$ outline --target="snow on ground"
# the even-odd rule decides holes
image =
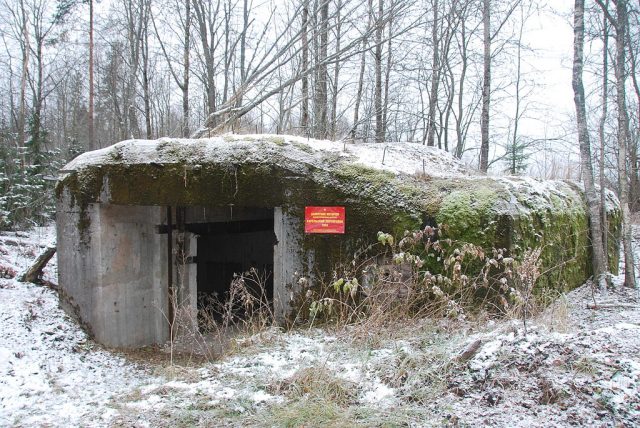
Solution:
[[[145,360],[134,353],[123,354],[103,349],[88,339],[81,329],[58,308],[56,291],[4,278],[0,280],[0,426],[429,426],[454,425],[480,426],[640,426],[640,296],[637,290],[622,289],[594,292],[599,309],[587,308],[594,300],[588,284],[562,297],[528,324],[526,336],[521,320],[478,321],[418,320],[374,329],[350,328],[329,331],[315,328],[286,332],[274,328],[229,344],[227,355],[216,361],[188,365],[170,364],[161,350],[150,350],[161,356]],[[9,263],[21,270],[49,238],[48,233],[17,236],[0,234],[0,266]],[[462,358],[460,353],[477,340],[481,344],[474,355]],[[6,241],[21,238],[21,245],[6,245]]]
[[[449,400],[452,409],[451,414],[461,421],[488,420],[499,426],[528,426],[547,421],[552,425],[566,426],[571,425],[631,426],[640,424],[640,295],[637,290],[618,289],[607,293],[595,292],[596,302],[609,305],[598,309],[586,308],[592,301],[592,290],[586,285],[572,292],[552,306],[531,326],[526,336],[520,322],[514,321],[490,332],[471,336],[469,340],[481,339],[484,343],[480,351],[467,365],[468,370],[451,376],[450,380],[456,397]],[[627,309],[618,305],[630,305]]]
[[[90,341],[74,321],[69,318],[58,306],[57,292],[45,287],[20,283],[12,279],[0,278],[0,426],[104,426],[114,411],[107,405],[114,394],[149,382],[150,378],[146,372],[138,369],[124,359],[101,349]],[[0,267],[19,271],[23,270],[42,248],[38,243],[48,244],[52,238],[52,229],[35,231],[31,236],[0,233]],[[55,279],[55,262],[45,274],[45,279]]]

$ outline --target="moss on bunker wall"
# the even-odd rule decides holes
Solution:
[[[496,238],[497,214],[495,210],[496,201],[498,197],[495,190],[485,187],[481,187],[464,190],[456,190],[445,196],[436,217],[437,223],[446,226],[446,236],[454,236],[458,240],[467,242],[497,245]]]
[[[538,286],[542,288],[551,288],[561,291],[567,291],[580,285],[591,274],[588,235],[588,224],[586,210],[579,213],[570,213],[559,211],[551,215],[543,215],[535,212],[523,217],[516,225],[514,232],[518,246],[514,252],[521,255],[525,249],[541,246],[542,250],[540,257],[541,266],[540,270],[542,274]]]
[[[316,272],[330,273],[337,264],[350,261],[356,253],[375,241],[378,230],[400,236],[404,231],[437,224],[443,225],[442,237],[477,244],[487,249],[506,248],[514,257],[520,257],[527,249],[542,246],[540,287],[565,290],[578,286],[590,275],[590,258],[588,236],[588,220],[584,202],[578,192],[566,186],[543,196],[517,182],[512,186],[487,178],[421,178],[402,176],[346,161],[335,154],[326,155],[321,165],[294,161],[278,154],[285,142],[275,138],[271,140],[244,144],[234,155],[219,162],[196,162],[204,156],[197,147],[188,149],[165,142],[159,143],[157,149],[169,153],[174,161],[167,163],[127,163],[121,160],[124,153],[115,150],[110,163],[86,166],[69,174],[58,184],[57,193],[59,200],[65,188],[70,192],[72,203],[82,210],[78,227],[84,238],[89,227],[86,211],[90,203],[106,203],[129,205],[197,206],[280,207],[302,218],[304,205],[338,205],[347,207],[347,222],[345,235],[303,235],[303,251],[313,251]],[[264,161],[247,160],[247,150],[257,143],[266,153]],[[619,227],[619,217],[613,212],[610,227],[615,234]],[[617,258],[617,242],[612,238],[610,255]],[[299,150],[307,156],[307,150]]]
[[[445,197],[436,218],[439,224],[443,225],[443,236],[454,240],[473,243],[489,250],[493,248],[505,248],[510,256],[521,259],[526,250],[541,247],[540,264],[541,276],[537,285],[538,290],[551,289],[566,291],[580,285],[591,273],[591,266],[588,233],[588,217],[585,203],[579,195],[567,186],[561,195],[551,192],[543,195],[524,187],[513,192],[483,183],[454,191]]]
[[[608,252],[608,258],[609,270],[614,274],[618,274],[620,259],[620,248],[619,246],[622,234],[622,214],[621,209],[617,208],[609,210],[608,215],[608,238],[607,242]]]
[[[317,270],[330,271],[335,264],[374,241],[378,230],[385,230],[400,234],[405,231],[421,227],[422,219],[414,196],[407,197],[395,188],[396,176],[389,173],[378,174],[378,170],[348,166],[333,173],[309,167],[304,175],[275,164],[263,163],[211,164],[194,166],[179,163],[167,164],[141,164],[131,165],[115,163],[96,167],[85,168],[66,177],[58,186],[58,192],[67,187],[73,196],[73,202],[85,213],[89,204],[101,202],[124,205],[225,206],[232,204],[237,207],[282,207],[296,212],[299,217],[303,217],[303,207],[309,205],[345,205],[347,212],[346,234],[335,236],[306,236],[304,242],[306,249],[313,248]],[[77,225],[84,237],[90,224],[83,222]],[[405,208],[399,210],[396,203]]]

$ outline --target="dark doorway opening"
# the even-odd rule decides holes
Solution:
[[[221,317],[230,315],[225,305],[232,294],[232,283],[240,277],[246,278],[244,285],[251,294],[272,304],[273,292],[274,247],[276,243],[273,210],[260,210],[258,219],[191,224],[189,230],[197,235],[197,278],[198,312],[204,311],[215,316],[218,322]],[[241,308],[234,308],[234,316],[241,317],[245,315]]]

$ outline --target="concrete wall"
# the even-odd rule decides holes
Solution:
[[[258,220],[270,217],[272,213],[270,208],[265,208],[261,209],[257,208],[238,207],[230,205],[225,207],[212,207],[190,206],[186,207],[185,221],[188,223],[197,223],[220,222],[254,220]]]
[[[83,212],[73,205],[66,193],[59,202],[57,220],[59,279],[66,306],[71,307],[89,327],[98,342],[113,347],[134,347],[166,342],[169,331],[165,316],[168,312],[167,291],[166,235],[158,234],[155,226],[163,223],[162,209],[158,207],[134,207],[103,204],[90,204]],[[77,225],[86,225],[86,230],[79,230]]]
[[[167,276],[168,266],[167,233],[161,233],[158,226],[166,225],[166,207],[152,206],[125,206],[100,203],[89,204],[84,210],[77,208],[65,189],[58,201],[57,220],[59,282],[63,297],[63,305],[77,314],[90,330],[98,342],[111,347],[135,347],[164,343],[169,339]],[[312,266],[303,266],[302,251],[303,234],[301,220],[276,207],[273,212],[276,241],[273,249],[274,313],[277,322],[284,322],[304,270],[311,271]],[[197,310],[197,265],[193,263],[182,264],[174,259],[173,282],[178,292],[178,305],[181,315],[191,312],[191,318],[195,323]],[[185,214],[185,223],[224,222],[234,220],[259,220],[271,215],[271,210],[249,209],[187,207]],[[184,243],[184,261],[197,255],[197,234],[173,230],[172,234],[174,255],[179,239]]]

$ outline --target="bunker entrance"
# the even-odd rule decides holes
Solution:
[[[249,219],[231,221],[200,223],[192,226],[191,231],[197,235],[197,304],[201,327],[206,328],[206,323],[212,319],[218,321],[225,317],[245,317],[252,311],[263,309],[265,305],[272,306],[273,296],[274,245],[277,243],[274,231],[274,219],[273,210],[253,210]]]

